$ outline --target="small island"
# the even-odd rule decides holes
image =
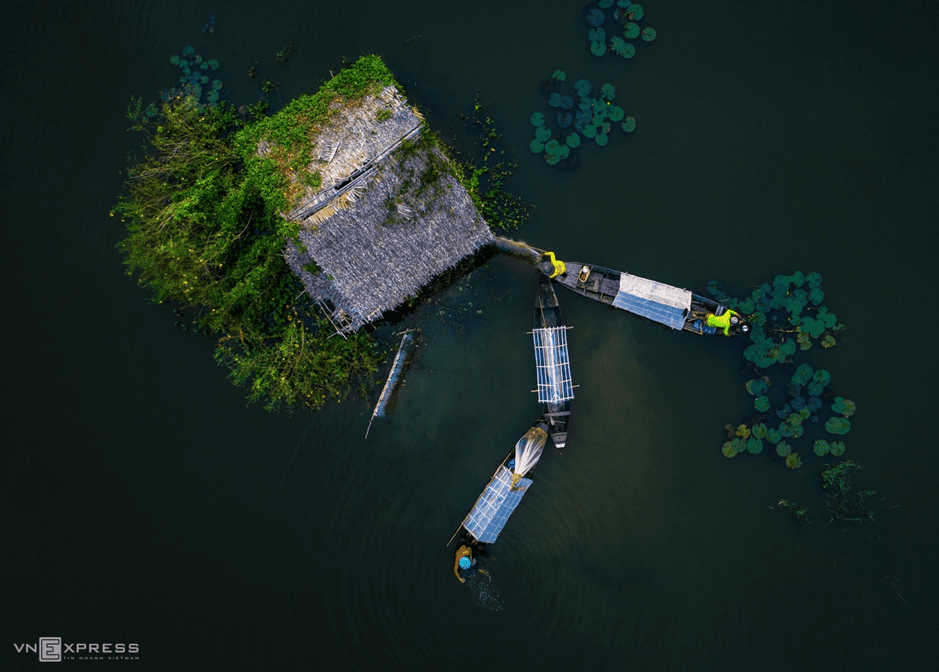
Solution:
[[[185,95],[171,97],[141,129],[149,136],[147,155],[128,170],[127,193],[113,210],[127,228],[127,237],[120,243],[128,273],[152,291],[155,302],[178,302],[192,328],[217,338],[216,361],[230,367],[233,382],[249,386],[248,401],[262,401],[266,408],[321,407],[328,399],[341,400],[355,385],[366,391],[383,357],[365,328],[414,298],[430,284],[494,240],[482,213],[493,212],[478,184],[485,169],[463,168],[431,131],[380,58],[370,54],[341,70],[314,94],[298,98],[274,115],[240,114],[225,104],[204,107]]]

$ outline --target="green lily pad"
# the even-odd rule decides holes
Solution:
[[[561,158],[558,154],[545,153],[545,161],[550,165],[555,165],[560,162]]]
[[[759,396],[767,390],[767,383],[761,379],[751,379],[745,384],[745,388],[748,393],[755,396]]]
[[[595,140],[598,146],[606,146],[608,143],[608,135],[605,133],[597,133]]]
[[[641,36],[644,41],[649,42],[654,41],[656,37],[656,30],[650,27],[644,27],[641,32]]]
[[[850,421],[846,418],[837,416],[834,416],[827,421],[824,428],[830,433],[838,435],[843,435],[849,432],[851,427]]]
[[[530,149],[532,153],[539,153],[543,151],[545,147],[544,143],[536,138],[530,142]]]
[[[619,107],[614,105],[609,107],[609,117],[610,121],[615,122],[621,121],[624,117],[624,111]]]
[[[568,135],[565,141],[567,145],[571,148],[575,148],[579,146],[581,141],[580,140],[580,136],[576,133],[572,133]]]
[[[596,8],[592,8],[588,13],[586,18],[588,23],[592,26],[596,27],[601,25],[605,19],[605,14],[601,10]]]
[[[595,138],[597,134],[597,127],[592,125],[588,125],[583,128],[582,132],[583,136],[589,139],[591,138]]]
[[[777,454],[781,457],[787,457],[791,452],[791,448],[787,442],[783,441],[779,441],[776,446],[776,450]]]
[[[760,396],[755,399],[754,404],[754,408],[759,412],[765,412],[769,410],[770,406],[770,402],[767,396]]]
[[[560,149],[560,143],[556,139],[552,139],[546,143],[545,147],[545,151],[550,154],[557,154]]]
[[[767,434],[767,429],[766,425],[762,423],[755,424],[751,428],[751,435],[756,438],[761,439],[765,438]]]
[[[639,36],[641,31],[639,26],[635,23],[625,23],[624,30],[624,34],[627,39],[634,39]]]
[[[636,127],[636,122],[635,118],[631,116],[627,116],[624,120],[621,126],[624,131],[625,132],[629,133],[634,131]]]
[[[635,21],[642,19],[644,15],[644,9],[641,5],[636,3],[632,3],[626,7],[625,11],[628,17]]]
[[[829,385],[831,381],[831,374],[827,370],[823,369],[819,369],[814,372],[812,377],[812,381],[819,383],[823,388]]]
[[[606,34],[605,30],[601,27],[595,27],[588,30],[588,39],[592,42],[606,42]]]
[[[530,118],[531,124],[536,127],[544,126],[545,117],[544,113],[539,111],[532,114]]]
[[[747,440],[746,447],[748,453],[754,454],[758,454],[762,452],[763,448],[763,443],[761,439],[754,436],[752,436]]]
[[[798,453],[790,453],[786,458],[786,466],[793,470],[797,470],[801,468],[802,464],[801,458]]]
[[[843,455],[845,451],[845,446],[844,442],[840,441],[832,441],[829,446],[830,452],[832,456],[839,457]]]
[[[551,137],[552,133],[550,129],[543,127],[539,127],[535,133],[535,137],[542,142],[547,142]]]
[[[813,452],[819,457],[823,457],[828,454],[830,450],[830,446],[828,442],[823,439],[819,439],[814,442],[813,447]]]
[[[738,453],[735,447],[731,441],[723,443],[722,452],[725,457],[730,458],[735,457]]]
[[[778,444],[782,437],[780,433],[777,429],[773,428],[767,428],[766,433],[766,439],[769,443],[774,444]]]
[[[581,79],[576,82],[574,86],[575,92],[582,98],[586,98],[590,94],[592,90],[592,86],[590,82],[586,79]]]
[[[615,98],[615,88],[612,84],[606,83],[601,87],[601,98],[606,100],[611,101]]]
[[[605,55],[607,48],[605,42],[594,41],[591,44],[590,50],[594,55],[599,57]]]

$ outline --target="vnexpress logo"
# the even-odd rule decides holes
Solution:
[[[40,662],[61,662],[65,660],[139,660],[139,643],[63,643],[62,637],[40,637],[37,644],[13,644],[18,653],[38,653]]]

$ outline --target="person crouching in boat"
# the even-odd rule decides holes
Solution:
[[[456,576],[461,583],[466,581],[461,575],[461,569],[464,573],[477,563],[473,557],[471,545],[461,545],[456,551],[454,567],[454,572]]]
[[[707,326],[722,329],[725,336],[729,336],[731,327],[736,330],[738,325],[742,323],[742,319],[738,313],[728,308],[722,315],[716,315],[712,313],[708,313],[706,319]]]

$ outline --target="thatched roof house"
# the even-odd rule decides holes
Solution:
[[[325,309],[339,332],[351,333],[414,296],[434,278],[492,241],[492,234],[457,177],[456,169],[427,132],[422,135],[423,121],[394,85],[380,86],[353,100],[337,98],[328,107],[328,123],[319,124],[310,138],[313,150],[306,177],[318,175],[318,185],[295,189],[304,182],[304,175],[296,175],[292,183],[296,194],[284,216],[300,224],[299,245],[289,241],[285,257],[314,300]],[[259,149],[262,156],[272,148],[262,143]]]

